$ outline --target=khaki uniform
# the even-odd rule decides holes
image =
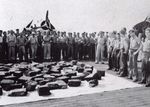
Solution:
[[[96,63],[99,63],[100,59],[102,61],[104,61],[105,57],[104,55],[106,44],[107,41],[105,37],[100,38],[102,37],[98,37],[97,40],[97,44],[96,57]]]
[[[33,60],[34,59],[36,58],[37,49],[37,45],[38,41],[37,43],[37,37],[35,35],[34,38],[32,34],[29,38],[29,40],[31,47],[31,51],[32,55],[31,55]]]
[[[51,40],[50,36],[46,36],[43,38],[44,44],[44,59],[50,59],[51,57],[50,58],[51,54],[51,50],[50,52],[51,48],[51,42],[50,44]]]
[[[22,36],[23,37],[19,36],[17,38],[17,44],[19,51],[19,60],[22,61],[23,61],[23,55],[24,57],[25,59],[25,46],[27,42],[27,41],[26,37]]]
[[[15,60],[15,52],[16,40],[16,36],[14,35],[9,34],[7,40],[8,38],[8,42],[9,54],[9,60]]]

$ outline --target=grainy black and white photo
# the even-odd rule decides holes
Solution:
[[[0,0],[0,106],[3,107],[150,107],[150,0]]]

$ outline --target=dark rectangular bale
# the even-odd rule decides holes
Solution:
[[[105,76],[105,71],[103,70],[97,70],[98,75]]]
[[[40,97],[41,96],[47,96],[51,94],[49,87],[46,85],[41,85],[43,86],[39,86],[37,90],[37,91]]]
[[[72,79],[68,81],[68,85],[71,87],[77,87],[81,85],[81,80],[77,79]]]
[[[84,68],[82,67],[77,67],[77,71],[80,73],[82,73],[84,70]]]

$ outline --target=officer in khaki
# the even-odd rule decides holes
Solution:
[[[104,55],[104,53],[107,41],[105,37],[104,38],[104,33],[102,30],[99,34],[98,38],[97,39],[97,46],[96,55],[96,59],[95,63],[98,64],[100,60],[102,64],[105,62],[103,62],[105,58]]]
[[[36,34],[33,30],[32,33],[29,38],[29,40],[31,47],[32,58],[30,59],[35,60],[37,51],[37,45],[38,41],[37,40]]]
[[[50,58],[51,54],[51,50],[50,52],[51,48],[51,38],[49,34],[48,33],[44,33],[46,34],[43,39],[44,45],[44,58],[45,60],[49,60],[51,57]]]
[[[23,31],[20,35],[20,36],[17,37],[17,45],[19,52],[19,60],[22,61],[23,61],[23,56],[25,59],[25,46],[27,42],[27,40]]]
[[[16,40],[16,36],[15,36],[13,31],[11,30],[9,34],[7,40],[8,38],[7,42],[8,41],[9,55],[9,60],[14,61],[15,59],[15,52]]]

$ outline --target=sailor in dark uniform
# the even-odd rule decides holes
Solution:
[[[96,41],[95,38],[95,34],[93,32],[90,36],[90,47],[89,51],[90,49],[89,55],[90,53],[90,60],[94,61],[95,59],[95,45]]]
[[[120,77],[124,77],[128,75],[128,64],[127,63],[128,59],[128,55],[129,49],[130,41],[127,34],[126,33],[126,29],[124,28],[120,31],[121,39],[120,54],[120,68],[119,72],[120,76],[119,74]]]
[[[19,56],[19,50],[16,44],[15,49],[15,58],[17,61],[17,57]],[[19,29],[16,29],[16,33],[15,34],[16,38],[20,36],[20,34]]]
[[[2,49],[3,43],[2,30],[0,30],[0,61],[4,60],[3,59],[2,52],[3,54]]]
[[[3,35],[3,40],[2,47],[3,53],[3,57],[7,62],[8,58],[8,47],[7,38],[7,34],[4,30]]]
[[[67,41],[68,47],[68,57],[69,59],[73,59],[73,46],[74,40],[73,36],[71,32],[69,32],[68,35],[68,41],[67,39],[68,43]]]
[[[43,41],[43,37],[40,31],[37,31],[37,39],[38,43],[36,44],[38,44],[37,51],[37,60],[40,62],[44,61],[43,60],[43,46],[42,45]]]

